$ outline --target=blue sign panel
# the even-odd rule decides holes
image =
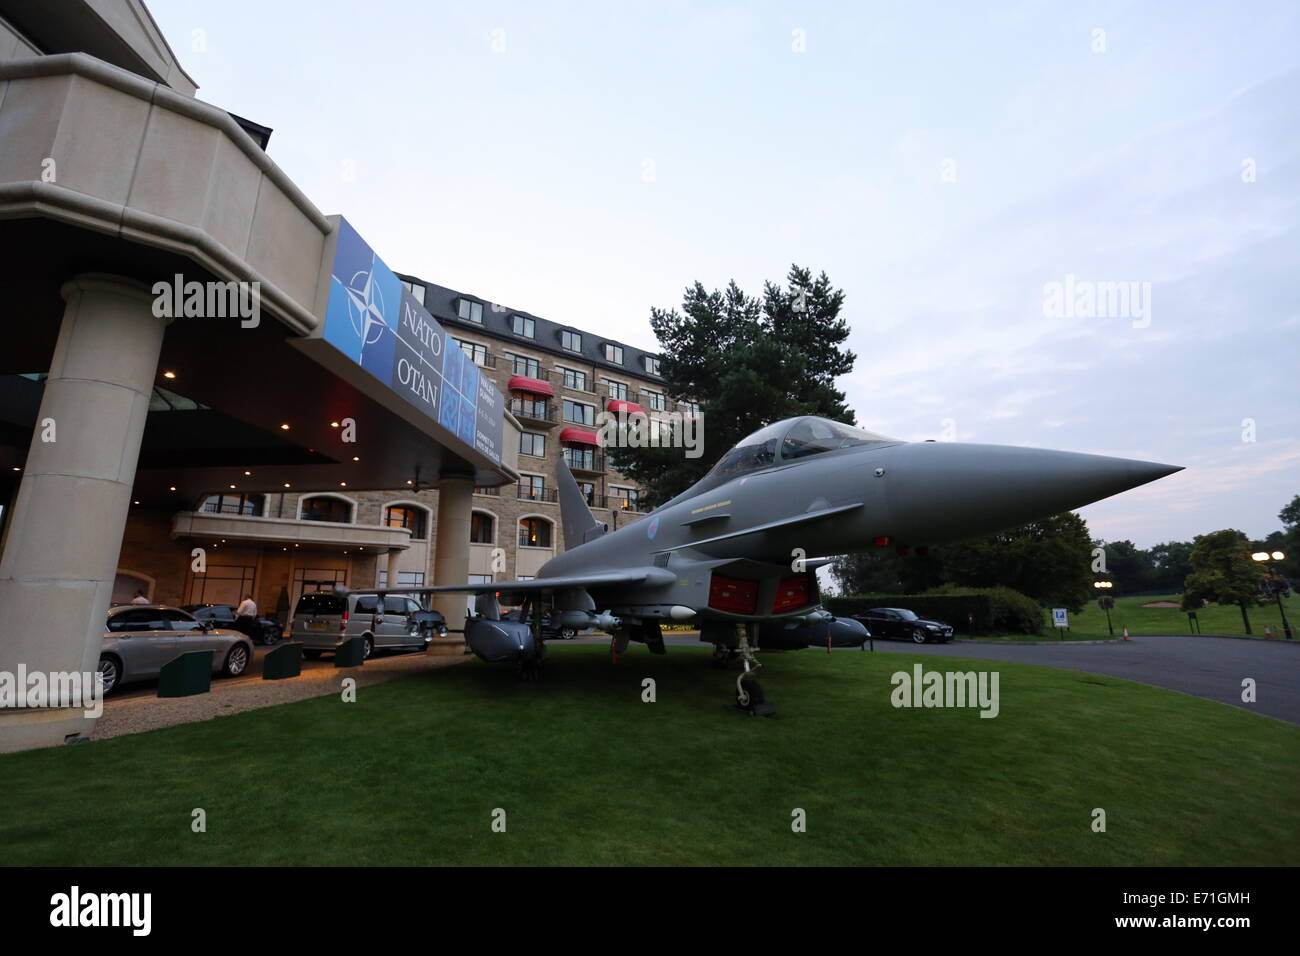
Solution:
[[[493,384],[415,298],[345,219],[341,218],[323,332],[323,339],[397,394],[421,410],[466,445],[500,465],[505,404]]]

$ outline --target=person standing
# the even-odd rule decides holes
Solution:
[[[138,590],[130,603],[133,605],[147,605],[151,603],[149,599],[142,590]]]
[[[246,594],[236,611],[235,629],[244,633],[254,640],[258,635],[258,627],[256,619],[258,614],[258,609],[251,594]]]

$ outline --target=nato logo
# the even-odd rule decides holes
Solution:
[[[330,293],[326,313],[325,339],[371,374],[386,384],[392,384],[397,339],[396,327],[400,319],[401,283],[345,219],[340,219],[338,241],[332,273]]]

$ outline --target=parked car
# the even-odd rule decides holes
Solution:
[[[853,615],[854,619],[867,626],[874,637],[912,641],[919,644],[928,643],[942,643],[952,640],[954,628],[941,622],[922,619],[911,610],[902,608],[874,608],[863,614]]]
[[[542,620],[542,640],[549,640],[561,639],[568,640],[575,639],[578,630],[570,627],[561,627],[554,622],[552,618],[548,617]],[[521,620],[521,609],[517,608],[502,614],[502,619],[517,622]]]
[[[235,624],[238,618],[235,606],[220,604],[190,604],[181,607],[201,621],[210,621],[222,628],[236,629]],[[273,620],[260,616],[255,619],[257,633],[248,635],[262,645],[271,645],[278,643],[282,636],[281,626]]]
[[[235,677],[245,672],[253,657],[253,645],[247,636],[237,631],[215,627],[211,622],[198,620],[194,615],[178,607],[153,604],[149,605],[122,605],[109,609],[99,663],[106,696],[125,683],[157,677],[165,664],[188,651],[213,650],[213,673]]]
[[[335,653],[345,641],[354,638],[363,638],[365,657],[370,658],[376,649],[426,650],[433,637],[425,625],[427,612],[413,598],[389,593],[382,598],[373,594],[354,594],[345,592],[305,593],[299,598],[290,623],[291,640],[303,643],[303,655],[310,659],[317,659],[324,653]]]

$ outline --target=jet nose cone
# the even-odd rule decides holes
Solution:
[[[891,516],[898,524],[892,533],[902,542],[929,543],[958,539],[1004,529],[1080,507],[1182,470],[1181,466],[1069,452],[1007,446],[948,443],[916,443],[900,447],[897,459],[882,478],[887,483],[886,496]]]

